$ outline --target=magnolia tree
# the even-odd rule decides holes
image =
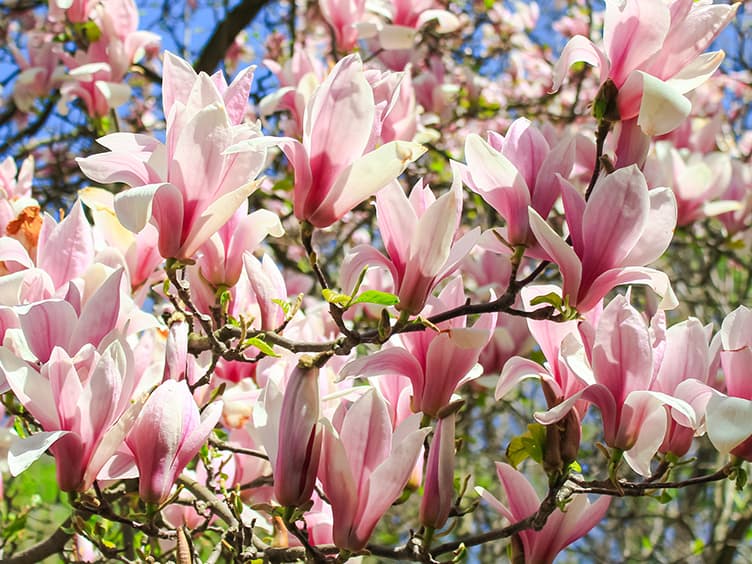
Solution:
[[[340,1],[163,4],[118,0],[12,0],[1,7],[3,95],[0,119],[0,229],[0,560],[33,563],[56,554],[65,561],[293,562],[414,560],[420,562],[509,561],[715,561],[751,559],[752,508],[746,463],[752,456],[752,191],[750,114],[752,58],[744,6],[707,0],[630,0],[534,2]]]

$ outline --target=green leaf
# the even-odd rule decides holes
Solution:
[[[340,306],[345,307],[351,303],[352,297],[346,294],[339,293],[330,289],[325,289],[322,291],[322,295],[327,302],[336,304]]]
[[[546,427],[538,423],[534,423],[527,426],[528,430],[525,434],[513,438],[507,448],[506,454],[511,464],[516,467],[527,458],[531,458],[536,462],[541,463],[543,459],[543,451],[546,439]]]
[[[550,293],[536,297],[530,300],[530,304],[534,306],[544,304],[548,304],[552,306],[558,310],[562,310],[563,302],[560,296],[554,292],[550,292]]]
[[[388,306],[392,306],[399,303],[399,299],[396,295],[389,293],[376,290],[366,290],[352,300],[351,305],[359,303],[365,303]]]
[[[251,337],[244,342],[244,346],[253,346],[257,348],[264,354],[268,356],[275,357],[281,356],[274,352],[273,348],[259,337]]]
[[[281,307],[286,317],[288,315],[292,307],[290,303],[286,301],[281,299],[273,298],[271,301]]]
[[[743,490],[747,482],[748,476],[746,470],[740,466],[737,470],[736,477],[736,488],[739,492]]]
[[[220,294],[220,305],[223,311],[226,310],[227,307],[231,299],[231,295],[229,291],[229,290],[224,289]]]

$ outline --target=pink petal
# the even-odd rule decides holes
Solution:
[[[115,328],[120,314],[120,296],[123,277],[123,269],[118,269],[109,276],[87,301],[84,306],[74,331],[70,338],[69,351],[72,355],[87,343],[98,346],[107,334]]]
[[[631,0],[627,3],[609,2],[606,6],[603,35],[605,47],[612,66],[609,76],[614,80],[617,88],[621,87],[629,73],[658,54],[669,31],[671,21],[669,7],[663,3],[657,3],[652,0]]]
[[[614,172],[602,178],[597,182],[587,203],[583,217],[583,284],[590,282],[603,272],[620,264],[634,247],[643,231],[647,219],[650,202],[646,182],[643,175],[635,165]]]
[[[392,432],[391,423],[385,403],[374,390],[362,396],[348,411],[343,422],[340,437],[347,450],[353,477],[357,481],[358,495],[364,495],[371,474],[381,462],[387,458],[391,450],[391,444]]]
[[[647,285],[662,299],[658,308],[669,310],[678,306],[678,301],[671,287],[668,276],[664,273],[651,268],[641,267],[623,267],[606,271],[593,281],[590,287],[581,297],[577,304],[578,310],[585,313],[597,306],[610,290],[619,285],[632,284]]]
[[[356,535],[358,539],[365,543],[368,539],[379,520],[392,504],[399,496],[406,485],[420,452],[429,429],[415,431],[398,444],[391,454],[378,466],[370,477],[368,496],[357,524]]]
[[[67,345],[78,321],[74,308],[67,302],[60,300],[50,300],[36,303],[30,306],[25,311],[21,310],[19,314],[20,327],[23,331],[30,349],[41,363],[47,362],[54,347],[58,345]]]
[[[496,387],[494,397],[498,401],[508,394],[514,388],[525,379],[534,378],[542,378],[548,376],[548,372],[540,365],[530,360],[520,357],[514,357],[505,363]]]
[[[552,91],[558,91],[565,78],[570,67],[577,62],[584,62],[592,66],[600,67],[600,83],[604,82],[610,70],[610,65],[605,54],[588,39],[582,35],[577,35],[568,42],[562,51],[561,55],[554,68]]]
[[[316,91],[305,110],[304,122],[303,143],[310,157],[311,167],[317,185],[328,188],[343,171],[366,151],[374,120],[375,110],[373,92],[363,73],[362,63],[359,56],[351,55],[342,59],[332,70],[327,78]],[[321,202],[324,194],[315,197],[316,203]]]
[[[496,462],[496,472],[506,496],[509,507],[509,511],[513,518],[513,524],[534,514],[538,510],[540,503],[540,498],[533,487],[522,473],[518,471],[508,464],[500,462]]]
[[[223,95],[226,109],[231,123],[240,125],[245,117],[248,104],[248,100],[253,79],[255,67],[247,67],[238,73]]]
[[[418,159],[427,150],[418,144],[404,141],[393,141],[385,144],[348,164],[335,178],[323,200],[311,213],[309,221],[318,227],[327,227],[339,219],[357,205],[381,189],[401,174],[408,164]]]
[[[39,236],[38,247],[37,266],[48,273],[58,288],[67,282],[81,275],[94,260],[94,245],[91,227],[87,221],[80,201],[76,200],[68,216],[56,225],[50,221],[45,221]]]
[[[384,242],[384,246],[390,258],[396,264],[404,264],[408,261],[409,246],[418,218],[398,181],[394,180],[388,184],[376,194],[376,201],[377,223]]]
[[[535,210],[529,207],[529,220],[530,228],[535,236],[537,241],[559,268],[564,282],[563,291],[564,297],[569,296],[571,303],[576,300],[579,290],[582,274],[582,265],[579,258],[574,251],[538,214]]]
[[[0,366],[11,389],[18,400],[40,423],[43,429],[50,430],[56,430],[60,428],[56,405],[52,392],[49,381],[5,347],[0,347]]]

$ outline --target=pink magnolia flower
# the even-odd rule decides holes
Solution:
[[[61,347],[55,347],[39,373],[5,347],[0,348],[0,365],[15,396],[40,424],[44,431],[17,442],[11,447],[10,468],[13,475],[19,474],[49,448],[56,460],[58,486],[65,491],[84,491],[93,485],[105,465],[121,446],[143,403],[142,399],[131,403],[138,379],[133,368],[133,356],[126,343],[115,340],[100,354],[90,346],[71,358]]]
[[[148,281],[152,278],[157,267],[163,260],[157,249],[158,232],[154,225],[148,224],[139,233],[134,233],[125,228],[118,219],[114,207],[114,194],[104,189],[89,187],[79,191],[79,198],[89,209],[94,221],[95,246],[97,251],[96,260],[103,263],[122,265],[125,269],[131,288],[143,295],[149,291]]]
[[[720,197],[728,188],[732,175],[731,160],[726,154],[718,152],[706,154],[692,153],[676,150],[669,141],[656,142],[654,151],[648,158],[643,170],[649,186],[666,186],[671,188],[677,200],[677,226],[685,226],[700,219],[736,210],[740,203],[731,201],[720,201]]]
[[[572,242],[571,247],[563,241],[533,208],[529,210],[530,227],[541,247],[559,267],[563,280],[562,297],[581,312],[591,310],[615,286],[625,284],[644,284],[652,288],[662,299],[661,307],[668,310],[677,305],[668,277],[663,273],[643,266],[659,258],[670,244],[676,222],[676,205],[674,197],[669,188],[657,188],[649,191],[644,177],[637,167],[633,165],[618,170],[598,180],[588,201],[568,182],[562,183],[564,208]]]
[[[712,325],[704,326],[694,317],[685,321],[672,326],[665,331],[665,337],[656,338],[660,347],[659,351],[654,343],[654,357],[657,357],[655,377],[651,389],[682,399],[692,406],[696,415],[694,427],[682,424],[681,417],[669,419],[669,426],[659,452],[670,452],[679,457],[683,456],[688,452],[694,436],[702,434],[701,428],[711,391],[707,384],[711,371],[717,368],[713,361],[713,354],[709,346]],[[660,311],[659,316],[666,317]]]
[[[133,187],[116,195],[114,205],[119,220],[128,229],[138,234],[150,219],[159,231],[159,252],[165,258],[190,259],[199,248],[228,221],[257,185],[253,180],[261,170],[265,161],[265,151],[261,149],[247,150],[239,154],[225,154],[225,150],[243,140],[259,137],[260,133],[256,127],[240,125],[244,115],[252,74],[248,69],[240,74],[229,87],[220,76],[210,77],[204,73],[196,75],[185,62],[167,53],[164,64],[163,89],[164,110],[167,117],[166,146],[146,135],[118,133],[105,136],[98,141],[112,151],[78,160],[79,165],[86,175],[101,183],[123,182]]]
[[[488,342],[496,322],[496,314],[482,314],[480,318],[472,327],[466,327],[466,318],[457,318],[438,324],[440,332],[426,331],[401,334],[395,337],[395,345],[348,363],[340,372],[340,377],[359,376],[376,376],[386,374],[398,374],[408,377],[412,384],[412,409],[416,412],[421,411],[427,415],[436,416],[441,408],[449,404],[452,395],[459,386],[480,375],[481,370],[475,368],[481,351]],[[464,301],[464,293],[461,280],[457,277],[446,287],[432,305],[429,313],[436,313],[461,305]]]
[[[480,230],[477,228],[458,238],[458,230],[461,217],[462,203],[461,182],[456,174],[451,190],[437,199],[428,187],[420,181],[414,186],[408,200],[398,182],[392,182],[376,195],[377,221],[389,259],[372,247],[365,245],[356,247],[344,262],[341,274],[341,283],[344,291],[351,291],[363,268],[367,266],[383,267],[390,272],[393,282],[394,292],[400,299],[397,309],[413,314],[421,313],[434,288],[455,270],[480,237]]]
[[[420,522],[425,526],[437,529],[443,527],[447,520],[455,499],[454,484],[455,450],[455,433],[456,411],[437,421],[426,464],[426,471],[424,483],[424,491],[420,507]]]
[[[279,415],[277,440],[273,444],[273,449],[269,452],[270,458],[276,448],[273,467],[275,496],[278,502],[285,506],[300,506],[311,498],[316,480],[321,452],[323,426],[319,422],[319,386],[318,379],[319,369],[314,367],[306,368],[298,365],[291,375],[285,390]]]
[[[26,112],[31,111],[36,101],[41,98],[46,98],[62,81],[65,76],[64,67],[60,64],[59,45],[53,41],[53,37],[49,34],[38,31],[28,32],[27,38],[26,51],[28,55],[28,61],[20,50],[10,42],[8,46],[18,66],[21,71],[16,80],[13,87],[13,101],[20,110]]]
[[[268,59],[264,60],[264,65],[278,78],[280,88],[266,96],[259,102],[259,108],[262,115],[269,115],[280,110],[290,111],[290,121],[282,126],[286,134],[291,137],[301,137],[303,130],[303,122],[305,109],[316,88],[323,82],[327,74],[327,69],[318,58],[301,45],[296,45],[293,55],[283,66],[273,60]]]
[[[169,495],[172,487],[179,474],[194,457],[213,429],[222,412],[222,401],[210,403],[200,414],[186,381],[166,380],[151,393],[140,414],[126,438],[126,442],[133,454],[139,473],[139,495],[145,501],[152,503],[162,503]]]
[[[92,230],[85,216],[80,202],[76,201],[66,217],[57,223],[50,215],[45,213],[39,222],[38,208],[25,208],[17,218],[6,226],[6,232],[13,236],[0,238],[0,258],[5,264],[5,268],[13,272],[28,269],[28,276],[24,275],[26,286],[32,286],[31,277],[38,277],[38,286],[34,298],[25,301],[35,301],[48,298],[57,293],[65,294],[67,284],[75,278],[82,276],[93,263],[95,254]]]
[[[528,205],[532,207],[543,219],[547,217],[561,192],[561,184],[572,172],[575,156],[574,138],[567,136],[551,148],[542,133],[525,118],[519,118],[512,123],[505,136],[490,132],[488,142],[473,134],[468,136],[465,143],[465,158],[468,166],[463,167],[463,179],[469,188],[478,194],[501,215],[506,222],[505,238],[511,245],[530,244],[528,221]]]
[[[66,103],[77,98],[81,99],[85,105],[90,116],[105,116],[111,109],[116,108],[127,101],[131,92],[130,87],[124,83],[123,79],[131,65],[141,59],[149,46],[158,45],[160,38],[157,34],[138,30],[139,19],[137,6],[133,0],[101,0],[101,10],[97,14],[96,20],[102,36],[89,45],[86,51],[78,51],[73,55],[60,50],[60,57],[69,70],[61,87],[61,99],[57,108],[63,113],[67,112]]]
[[[357,551],[365,547],[377,523],[402,492],[414,467],[428,429],[418,429],[419,415],[414,415],[393,431],[385,403],[374,390],[368,392],[352,405],[342,417],[335,417],[333,425],[325,420],[322,457],[318,475],[324,491],[332,507],[333,517],[333,540],[338,547],[352,551]]]
[[[716,448],[723,454],[730,453],[746,460],[752,460],[752,381],[749,370],[752,365],[752,310],[744,306],[740,306],[724,318],[720,333],[721,350],[720,355],[725,384],[725,394],[713,391],[706,408],[706,425],[708,437]]]
[[[257,210],[249,214],[247,202],[244,201],[226,223],[202,245],[200,249],[201,253],[197,261],[203,278],[216,289],[221,286],[232,287],[239,281],[243,267],[243,258],[246,251],[254,252],[268,234],[279,238],[285,233],[277,214],[267,210]]]
[[[404,141],[392,141],[373,149],[381,130],[381,121],[384,116],[383,107],[376,105],[374,91],[365,76],[362,62],[357,55],[351,55],[340,60],[310,99],[305,109],[303,143],[287,138],[270,142],[279,145],[289,160],[295,172],[295,184],[293,197],[294,211],[297,218],[321,228],[330,226],[354,207],[377,192],[402,173],[407,165],[421,156],[426,150],[416,143]],[[231,151],[244,152],[258,146],[258,142],[252,141],[234,146]]]
[[[644,477],[650,474],[650,462],[663,441],[668,427],[668,416],[664,405],[673,408],[672,415],[685,425],[694,428],[696,415],[691,406],[684,401],[653,389],[654,373],[653,352],[649,332],[640,314],[621,296],[617,296],[606,306],[596,326],[591,348],[587,349],[584,345],[578,350],[571,350],[566,360],[568,365],[587,385],[548,411],[536,414],[536,419],[546,425],[559,421],[582,399],[595,404],[600,410],[604,428],[604,438],[607,445],[622,453],[630,466]]]
[[[519,532],[512,540],[512,561],[521,561],[539,564],[550,564],[561,551],[594,528],[605,515],[610,503],[610,497],[604,496],[591,504],[586,494],[575,494],[567,505],[565,511],[558,508],[550,515],[543,528],[539,532],[530,529]],[[496,467],[497,474],[507,498],[506,506],[483,488],[476,488],[481,497],[513,524],[529,517],[537,512],[540,506],[541,500],[535,490],[524,475],[508,464],[497,462]]]
[[[337,49],[341,52],[349,52],[356,44],[358,37],[358,33],[355,25],[363,19],[365,11],[365,0],[319,0],[319,7],[324,20],[330,25],[334,32]]]
[[[581,35],[573,37],[566,45],[554,70],[554,91],[559,88],[569,67],[576,62],[581,61],[600,68],[601,86],[609,78],[618,90],[617,105],[620,120],[636,119],[642,131],[649,136],[665,134],[678,126],[691,111],[691,103],[684,95],[706,81],[718,68],[724,57],[723,51],[701,54],[721,31],[734,17],[739,4],[729,5],[714,5],[709,2],[695,2],[691,0],[672,0],[668,2],[656,2],[652,0],[609,0],[606,5],[603,39],[603,50]]]

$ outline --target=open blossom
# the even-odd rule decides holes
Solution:
[[[391,274],[394,292],[400,299],[397,309],[413,314],[421,312],[435,287],[455,271],[461,261],[477,242],[481,232],[477,228],[459,237],[458,232],[462,207],[461,185],[457,174],[451,189],[437,199],[429,188],[420,181],[414,186],[408,199],[397,181],[393,182],[377,194],[377,222],[387,252],[388,258],[371,246],[363,245],[356,247],[344,262],[341,275],[341,282],[345,291],[351,291],[363,268],[367,266],[383,267]]]
[[[101,183],[123,182],[133,187],[116,195],[114,205],[119,220],[126,228],[138,234],[150,219],[159,232],[158,248],[164,258],[188,259],[215,233],[226,223],[257,186],[253,179],[260,173],[265,161],[265,151],[261,149],[248,150],[238,154],[225,154],[225,150],[236,143],[262,135],[257,127],[241,124],[245,111],[252,73],[246,68],[229,87],[220,75],[210,77],[203,72],[198,75],[182,60],[167,53],[165,57],[163,84],[164,111],[167,116],[166,146],[153,138],[141,134],[115,133],[98,140],[111,151],[77,160],[86,175]]]
[[[539,564],[551,564],[559,552],[586,534],[601,521],[607,512],[610,502],[610,497],[604,495],[592,504],[586,494],[575,494],[564,510],[557,508],[549,517],[541,531],[527,530],[521,531],[512,541],[512,562],[527,562]],[[508,520],[511,525],[536,514],[540,506],[541,500],[533,487],[524,475],[508,464],[496,462],[497,475],[506,495],[507,505],[503,504],[490,493],[482,488],[476,488],[482,498]]]
[[[480,375],[480,367],[476,368],[480,353],[488,342],[496,322],[496,313],[482,314],[472,327],[466,327],[466,317],[457,318],[438,324],[440,332],[430,331],[406,333],[394,337],[395,346],[386,347],[379,351],[348,363],[340,372],[341,377],[358,376],[374,376],[388,374],[398,374],[408,377],[412,384],[412,409],[416,412],[421,411],[427,415],[436,416],[443,407],[448,405],[455,390],[468,381]],[[431,313],[437,313],[464,304],[464,293],[461,280],[456,277],[431,304]]]
[[[294,212],[297,218],[320,228],[329,227],[353,208],[381,189],[401,174],[408,164],[420,157],[426,151],[421,145],[406,141],[392,141],[374,149],[385,116],[383,104],[377,105],[374,91],[363,70],[363,63],[356,54],[341,59],[309,100],[304,113],[303,142],[287,138],[272,140],[268,144],[278,144],[289,160],[295,172],[295,184],[293,196]],[[230,150],[242,153],[260,145],[258,141],[238,144]]]
[[[333,540],[338,547],[357,552],[365,546],[379,520],[401,493],[408,481],[419,454],[428,429],[418,429],[419,416],[415,415],[404,421],[397,429],[393,430],[384,401],[375,390],[371,390],[354,403],[343,416],[334,418],[333,424],[325,420],[322,457],[318,472],[323,489],[332,507],[333,519]]]
[[[678,305],[667,276],[662,272],[642,266],[658,259],[670,244],[676,222],[676,201],[669,188],[648,189],[644,176],[635,165],[631,165],[600,178],[596,184],[588,201],[568,182],[564,182],[562,195],[566,218],[572,243],[571,247],[549,226],[533,208],[529,209],[530,227],[540,245],[559,267],[563,280],[562,297],[583,313],[595,307],[606,294],[617,285],[630,284],[642,284],[651,287],[663,300],[661,306],[666,310]]]
[[[591,343],[569,351],[566,360],[568,367],[587,385],[545,413],[536,413],[536,420],[547,425],[559,421],[582,399],[591,402],[599,408],[603,422],[605,444],[623,453],[629,465],[644,477],[650,474],[650,462],[663,441],[668,427],[668,413],[664,406],[672,407],[671,416],[687,427],[695,428],[696,412],[687,402],[654,389],[654,354],[648,329],[640,314],[621,296],[617,296],[605,308],[597,323]]]
[[[701,54],[733,18],[739,5],[714,4],[690,0],[607,0],[603,36],[603,49],[597,46],[584,36],[575,36],[566,44],[554,71],[554,91],[560,87],[569,66],[580,61],[599,67],[601,86],[609,79],[619,92],[616,101],[619,119],[626,121],[636,118],[637,123],[645,134],[651,136],[664,134],[673,130],[690,114],[691,103],[684,95],[706,81],[719,67],[724,57],[723,51]]]
[[[32,276],[38,278],[34,294],[27,294],[27,299],[16,302],[35,301],[48,298],[57,293],[65,294],[68,282],[82,275],[92,265],[94,258],[94,244],[92,230],[87,221],[81,204],[77,200],[67,216],[58,222],[47,213],[41,214],[38,207],[30,206],[23,209],[16,218],[5,227],[7,237],[0,237],[0,258],[4,263],[7,270],[14,272],[27,269],[34,272],[22,273],[27,280],[27,286]],[[62,255],[67,260],[59,260]]]
[[[0,348],[0,365],[14,394],[40,423],[43,431],[18,442],[11,447],[11,472],[16,476],[49,448],[56,460],[58,486],[65,491],[84,491],[90,487],[105,465],[121,446],[142,405],[141,401],[130,403],[137,384],[132,355],[126,343],[115,341],[100,353],[89,346],[71,358],[60,346],[53,349],[39,373],[6,348]]]
[[[575,156],[574,138],[567,137],[551,147],[542,133],[525,118],[519,118],[512,123],[505,136],[490,132],[488,142],[473,134],[468,136],[465,143],[465,158],[468,166],[463,167],[463,179],[470,189],[478,194],[502,216],[506,223],[505,238],[512,245],[531,243],[528,224],[528,206],[532,206],[541,217],[546,218],[560,194],[563,179],[568,178],[573,169]]]
[[[740,205],[734,201],[721,201],[720,198],[730,184],[732,172],[731,159],[725,153],[715,152],[705,154],[691,153],[687,150],[678,150],[665,140],[655,143],[654,152],[649,155],[644,168],[645,176],[649,186],[670,186],[677,200],[677,226],[685,226],[697,220],[738,209]]]
[[[60,88],[61,96],[57,109],[62,113],[67,113],[67,102],[79,98],[85,105],[90,116],[95,117],[105,116],[111,110],[125,103],[130,96],[131,88],[122,81],[130,66],[142,58],[147,48],[159,44],[160,37],[152,32],[138,30],[139,19],[137,6],[133,0],[102,0],[94,18],[101,34],[85,51],[79,50],[72,55],[60,49],[60,57],[69,70]],[[69,17],[76,4],[85,4],[77,1],[68,11]],[[80,21],[85,21],[88,17],[84,14]],[[89,10],[93,3],[89,3]]]

